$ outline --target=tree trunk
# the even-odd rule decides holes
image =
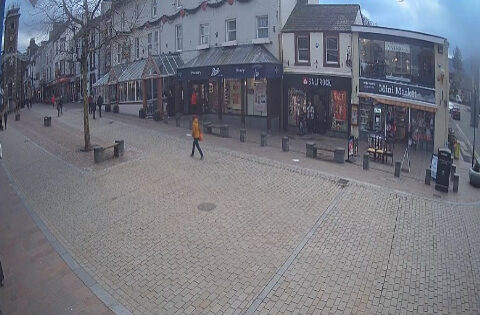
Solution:
[[[82,89],[84,109],[83,115],[84,125],[84,134],[85,150],[91,150],[90,137],[89,125],[88,108],[89,106],[87,90],[87,77],[88,67],[87,63],[88,49],[88,35],[83,35],[83,42],[84,44],[82,50],[81,63],[81,67],[83,82]]]

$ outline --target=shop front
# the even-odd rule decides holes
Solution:
[[[242,126],[275,131],[279,129],[280,105],[280,94],[282,69],[281,63],[263,47],[246,45],[232,48],[214,48],[202,53],[196,58],[178,69],[178,77],[182,84],[181,92],[183,96],[183,113],[203,115],[204,119]]]
[[[343,77],[319,75],[303,74],[290,74],[285,73],[283,83],[284,99],[284,128],[294,129],[299,128],[301,121],[306,122],[307,131],[315,133],[325,134],[342,138],[346,138],[349,131],[349,120],[351,85],[351,78]]]

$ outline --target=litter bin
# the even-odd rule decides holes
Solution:
[[[444,192],[448,192],[449,183],[450,179],[450,175],[452,160],[451,151],[447,148],[440,148],[438,151],[438,160],[436,178],[436,182],[435,189]]]

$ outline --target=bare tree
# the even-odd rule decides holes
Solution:
[[[37,6],[39,12],[47,17],[49,23],[58,25],[62,24],[64,28],[70,29],[73,34],[75,44],[60,51],[62,53],[68,54],[72,56],[72,60],[80,64],[81,74],[83,84],[81,86],[83,99],[84,145],[85,150],[91,150],[88,110],[89,105],[87,92],[88,72],[88,60],[90,55],[96,53],[106,46],[110,47],[113,42],[124,43],[124,31],[116,31],[112,24],[112,16],[117,14],[115,9],[130,1],[122,0],[113,1],[111,8],[101,14],[101,8],[102,0],[43,0]],[[140,14],[136,13],[131,21],[127,22],[128,34],[136,25],[136,19]]]

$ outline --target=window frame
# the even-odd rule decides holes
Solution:
[[[268,14],[264,14],[266,15],[262,15],[256,16],[256,38],[259,39],[268,39],[270,34],[269,33],[269,23]],[[260,27],[259,24],[259,19],[262,18],[266,18],[267,22],[267,26]],[[259,37],[259,30],[262,29],[266,29],[267,33],[267,36],[265,37]]]
[[[153,47],[153,32],[149,32],[147,35],[147,51],[149,57],[152,53]]]
[[[199,29],[199,44],[202,45],[209,45],[210,43],[210,24],[208,23],[201,23]],[[207,34],[203,33],[202,35],[202,30],[204,30],[206,25],[207,29]],[[206,38],[206,41],[203,40]]]
[[[182,51],[183,51],[183,25],[181,24],[176,24],[175,27],[175,51],[179,52]],[[179,35],[180,33],[181,37],[179,37]],[[178,31],[181,30],[181,32]]]
[[[158,13],[158,0],[152,0],[151,12],[151,16],[154,17],[156,17]]]
[[[324,58],[324,67],[340,67],[340,50],[339,33],[324,33],[323,40],[324,38],[324,54],[323,52]],[[338,62],[328,61],[328,52],[329,50],[327,46],[329,37],[330,38],[335,38],[337,42],[337,50],[336,48],[337,54],[337,56]]]
[[[140,58],[140,39],[139,37],[135,37],[135,58],[138,59]]]
[[[177,9],[178,9],[183,7],[182,2],[181,0],[175,0],[175,5]]]
[[[229,19],[225,20],[225,41],[227,42],[236,41],[237,39],[237,22],[236,24],[237,19],[235,18],[231,19]],[[235,29],[233,30],[229,30],[229,22],[231,22],[234,21],[235,23]],[[235,33],[235,39],[230,39],[229,36],[230,33],[234,33],[233,32]]]
[[[310,33],[308,32],[304,32],[300,33],[295,33],[295,65],[306,66],[310,66],[311,64],[311,54],[310,47],[311,49],[310,40]],[[308,43],[308,60],[300,60],[299,57],[298,38],[306,38]],[[307,48],[300,48],[304,50]]]

